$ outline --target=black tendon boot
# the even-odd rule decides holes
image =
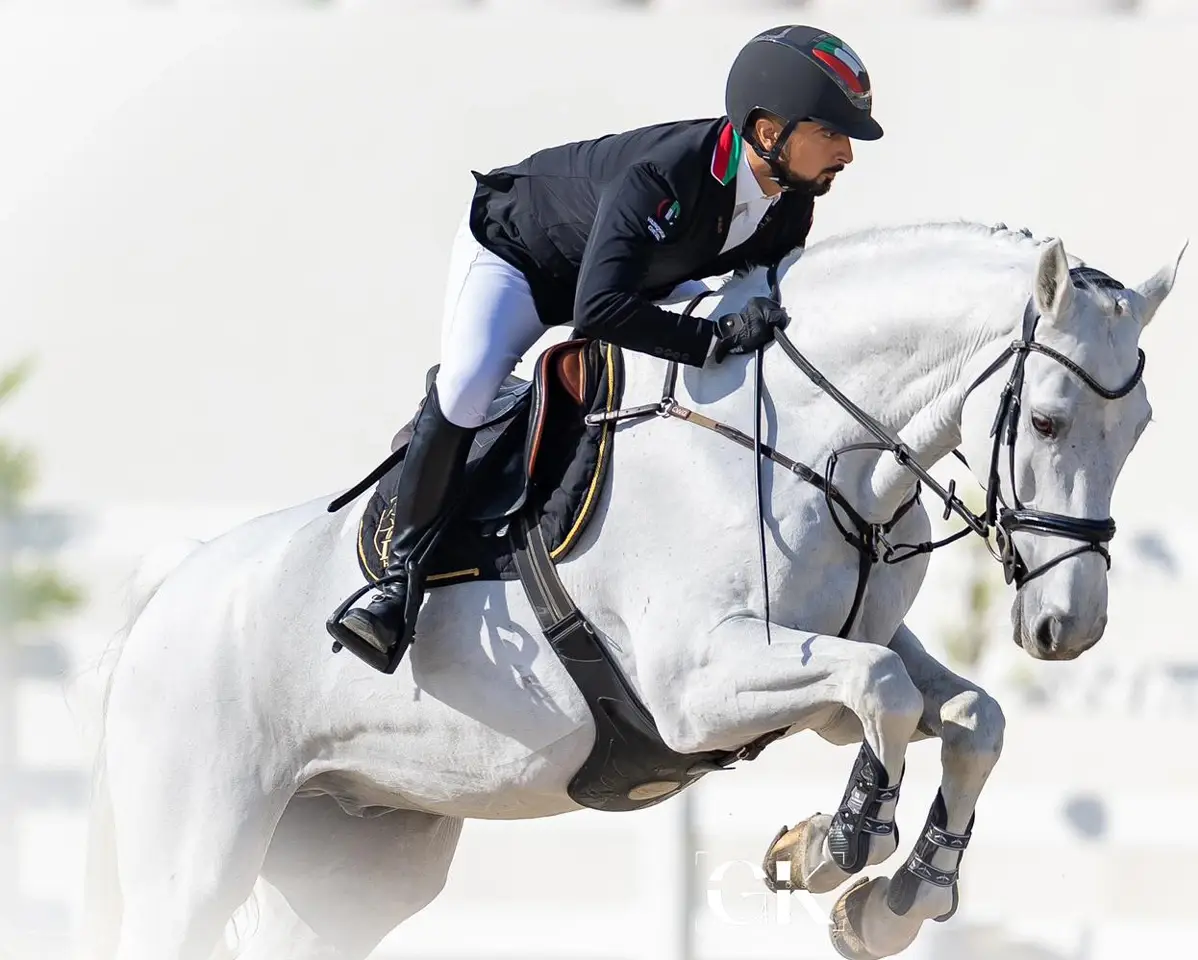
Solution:
[[[886,769],[868,744],[863,742],[839,808],[830,825],[827,840],[829,852],[837,866],[846,873],[855,874],[865,867],[869,855],[870,837],[895,835],[897,844],[897,828],[893,819],[879,820],[881,808],[884,804],[898,799],[902,776],[897,783],[890,786]]]
[[[932,919],[941,922],[950,919],[958,908],[958,881],[960,862],[970,841],[975,815],[971,817],[964,834],[954,834],[947,831],[948,814],[942,791],[938,792],[930,811],[922,835],[901,870],[894,874],[887,890],[887,905],[896,915],[905,916],[914,904],[921,880],[951,890],[951,905],[948,911]],[[933,866],[933,860],[942,852],[946,853],[941,859],[941,867]]]
[[[367,650],[352,650],[369,663],[387,674],[395,670],[411,642],[424,591],[424,575],[419,565],[422,558],[412,553],[456,498],[475,430],[457,426],[445,418],[440,407],[436,384],[433,385],[417,418],[402,467],[395,502],[394,526],[384,573],[386,580],[366,608],[354,608],[347,612],[340,623],[381,655],[377,658]]]

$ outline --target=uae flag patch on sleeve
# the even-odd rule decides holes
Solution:
[[[681,211],[680,204],[677,200],[668,197],[659,202],[655,214],[647,218],[647,227],[652,237],[659,242],[663,242],[666,238],[668,230],[677,222]]]

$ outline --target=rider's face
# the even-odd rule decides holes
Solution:
[[[854,160],[850,138],[809,120],[799,123],[791,135],[782,153],[782,159],[789,173],[797,178],[811,182],[817,195],[828,192],[837,173]]]
[[[811,192],[817,196],[825,194],[831,187],[837,173],[854,160],[850,138],[812,121],[803,121],[796,126],[781,151],[780,160],[792,177],[807,184]],[[762,118],[758,123],[757,132],[760,144],[768,150],[773,146],[782,128],[775,120]]]

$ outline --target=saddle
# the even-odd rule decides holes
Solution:
[[[611,459],[615,428],[612,418],[586,423],[590,414],[611,414],[619,408],[623,389],[623,361],[619,347],[597,341],[571,340],[548,348],[538,360],[532,381],[509,376],[491,405],[468,456],[463,501],[452,509],[433,539],[424,560],[427,590],[470,581],[520,579],[546,639],[586,700],[594,722],[595,738],[589,756],[568,784],[568,795],[581,806],[608,811],[630,811],[653,805],[681,791],[707,773],[756,756],[776,735],[768,735],[739,750],[680,754],[666,746],[653,719],[562,584],[554,565],[569,554],[593,517]],[[378,480],[359,525],[358,558],[363,575],[372,583],[383,577],[393,526],[398,478],[415,418],[393,438],[391,455],[372,474],[328,506],[334,512]],[[428,371],[426,386],[431,386],[438,368]]]
[[[610,427],[586,425],[587,414],[615,410],[622,396],[623,364],[619,348],[596,341],[572,340],[550,346],[539,358],[531,382],[509,375],[491,404],[469,452],[463,486],[466,498],[453,509],[424,562],[427,590],[472,580],[516,579],[518,575],[508,532],[513,518],[523,513],[541,528],[554,562],[567,556],[584,532],[597,504],[610,458]],[[394,523],[396,489],[416,417],[394,436],[389,465],[369,501],[359,525],[358,558],[362,574],[373,583],[384,575]],[[438,368],[429,369],[425,385],[431,386]]]

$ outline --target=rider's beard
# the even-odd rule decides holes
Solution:
[[[845,168],[845,164],[837,164],[827,168],[814,178],[807,178],[794,173],[789,167],[789,151],[784,149],[780,158],[781,163],[786,171],[786,178],[785,187],[792,192],[812,197],[824,196],[831,188],[835,178],[828,175],[841,172]]]
[[[844,169],[844,165],[840,164],[826,169],[817,178],[811,179],[799,177],[791,174],[791,180],[795,185],[793,189],[797,192],[801,192],[813,197],[823,196],[831,189],[835,178],[827,174],[838,173]]]

